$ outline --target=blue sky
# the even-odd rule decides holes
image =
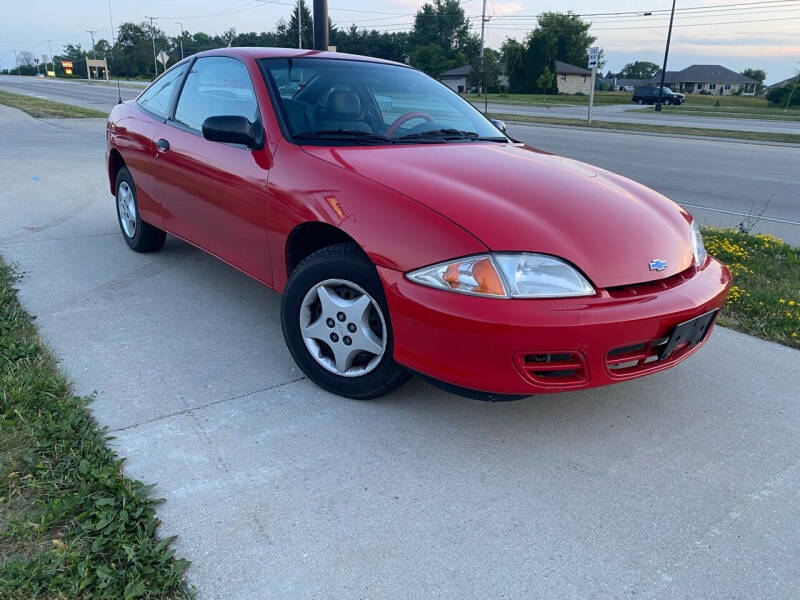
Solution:
[[[767,84],[787,78],[800,69],[800,0],[751,0],[747,6],[740,5],[746,0],[679,0],[674,32],[669,64],[670,71],[694,64],[720,64],[738,71],[746,67],[763,67],[768,73]],[[568,2],[524,0],[487,0],[487,46],[499,47],[507,36],[521,39],[535,24],[535,15],[546,10],[572,10],[593,22],[593,31],[608,60],[607,69],[617,70],[634,59],[662,63],[671,0],[609,0],[605,2],[574,0]],[[87,29],[97,30],[96,39],[110,37],[109,6],[108,0],[83,0],[76,2],[31,0],[17,3],[6,2],[0,12],[0,69],[14,65],[14,49],[31,51],[38,57],[49,52],[46,40],[52,38],[54,54],[67,42],[91,45]],[[111,0],[111,13],[115,26],[124,21],[142,21],[146,15],[159,16],[158,26],[173,35],[179,31],[178,20],[190,31],[220,32],[232,26],[239,32],[269,30],[291,10],[292,0],[263,1],[251,0],[232,0],[225,4],[212,0]],[[375,2],[348,0],[329,0],[330,16],[340,27],[351,24],[392,31],[408,29],[421,0],[386,0]],[[478,32],[482,0],[471,0],[463,3]],[[607,13],[653,11],[652,15],[611,15]]]

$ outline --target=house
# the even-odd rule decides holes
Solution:
[[[777,88],[781,88],[787,85],[796,83],[800,77],[800,76],[796,76],[778,82],[768,86],[765,89],[766,92],[772,91],[772,90]]]
[[[472,70],[471,65],[466,65],[442,72],[439,76],[439,81],[458,93],[462,93],[469,90],[468,83],[469,76]],[[498,85],[501,87],[508,87],[509,80],[506,71],[505,63],[498,63],[500,73],[498,77]]]
[[[673,90],[688,94],[695,93],[708,93],[716,95],[729,95],[739,92],[744,95],[754,95],[756,91],[757,81],[719,65],[693,65],[680,71],[666,71],[664,84]],[[659,84],[661,79],[660,72],[650,80],[650,84]]]
[[[467,79],[472,69],[471,65],[466,65],[442,72],[439,77],[439,81],[454,91],[461,93],[467,91]]]
[[[581,93],[587,95],[591,92],[591,71],[588,69],[568,64],[564,62],[556,60],[555,65],[558,92],[565,94],[574,94]]]
[[[606,79],[610,81],[613,91],[628,91],[632,92],[634,88],[649,84],[649,80],[617,78]]]

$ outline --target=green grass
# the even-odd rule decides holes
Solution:
[[[106,118],[108,113],[86,108],[23,95],[0,91],[0,104],[19,109],[36,118]]]
[[[644,124],[627,122],[595,121],[590,125],[583,119],[577,119],[553,117],[542,117],[530,115],[521,115],[501,113],[489,113],[489,118],[512,122],[547,124],[589,128],[597,130],[617,130],[646,132],[720,138],[800,144],[800,134],[769,132],[757,132],[715,129],[675,126],[656,124]]]
[[[58,370],[56,361],[40,340],[31,318],[18,303],[13,271],[0,261],[0,598],[10,600],[36,598],[59,599],[143,598],[176,599],[191,597],[182,579],[189,563],[174,558],[169,541],[157,539],[156,501],[148,497],[149,487],[122,475],[123,462],[107,446],[107,437],[87,412],[88,399],[74,396],[65,377]]]
[[[756,118],[770,118],[791,120],[800,119],[800,107],[792,108],[785,114],[783,108],[771,105],[763,97],[743,96],[715,96],[692,94],[686,96],[686,102],[679,107],[665,106],[664,110],[668,112],[682,113],[691,112],[696,115]],[[493,103],[516,104],[539,106],[588,106],[588,96],[574,95],[511,94],[488,94],[488,100]],[[632,92],[595,92],[594,105],[615,104],[631,104],[632,110],[636,110],[631,102]],[[480,103],[483,97],[476,94],[463,94],[465,98],[472,102]]]
[[[777,238],[764,234],[750,235],[731,229],[704,227],[703,234],[707,251],[726,264],[732,272],[733,282],[730,293],[719,319],[721,325],[795,348],[800,348],[800,249],[789,245]]]
[[[588,106],[589,96],[574,95],[516,94],[488,94],[489,103],[522,104],[540,106],[556,105],[561,106],[567,105]],[[622,104],[631,101],[631,92],[595,92],[594,105],[605,104]],[[477,103],[483,101],[483,95],[473,94],[461,94],[468,101]]]

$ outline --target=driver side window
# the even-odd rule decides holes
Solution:
[[[201,131],[203,122],[208,118],[214,116],[243,116],[253,123],[257,118],[257,103],[251,80],[244,63],[236,59],[227,57],[204,57],[196,60],[188,74],[176,107],[174,121],[196,131]]]

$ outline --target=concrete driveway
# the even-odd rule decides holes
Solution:
[[[168,500],[159,509],[164,535],[177,535],[179,553],[194,562],[189,575],[201,599],[326,598],[793,598],[800,587],[800,401],[800,352],[719,328],[698,355],[673,370],[615,387],[490,405],[449,395],[416,380],[380,402],[356,402],[325,394],[300,376],[283,345],[278,318],[279,297],[235,271],[172,237],[160,254],[136,255],[120,239],[102,165],[103,123],[96,121],[41,122],[0,106],[0,252],[25,272],[20,296],[81,393],[98,392],[91,410],[111,430],[130,475],[158,484],[154,493]]]

